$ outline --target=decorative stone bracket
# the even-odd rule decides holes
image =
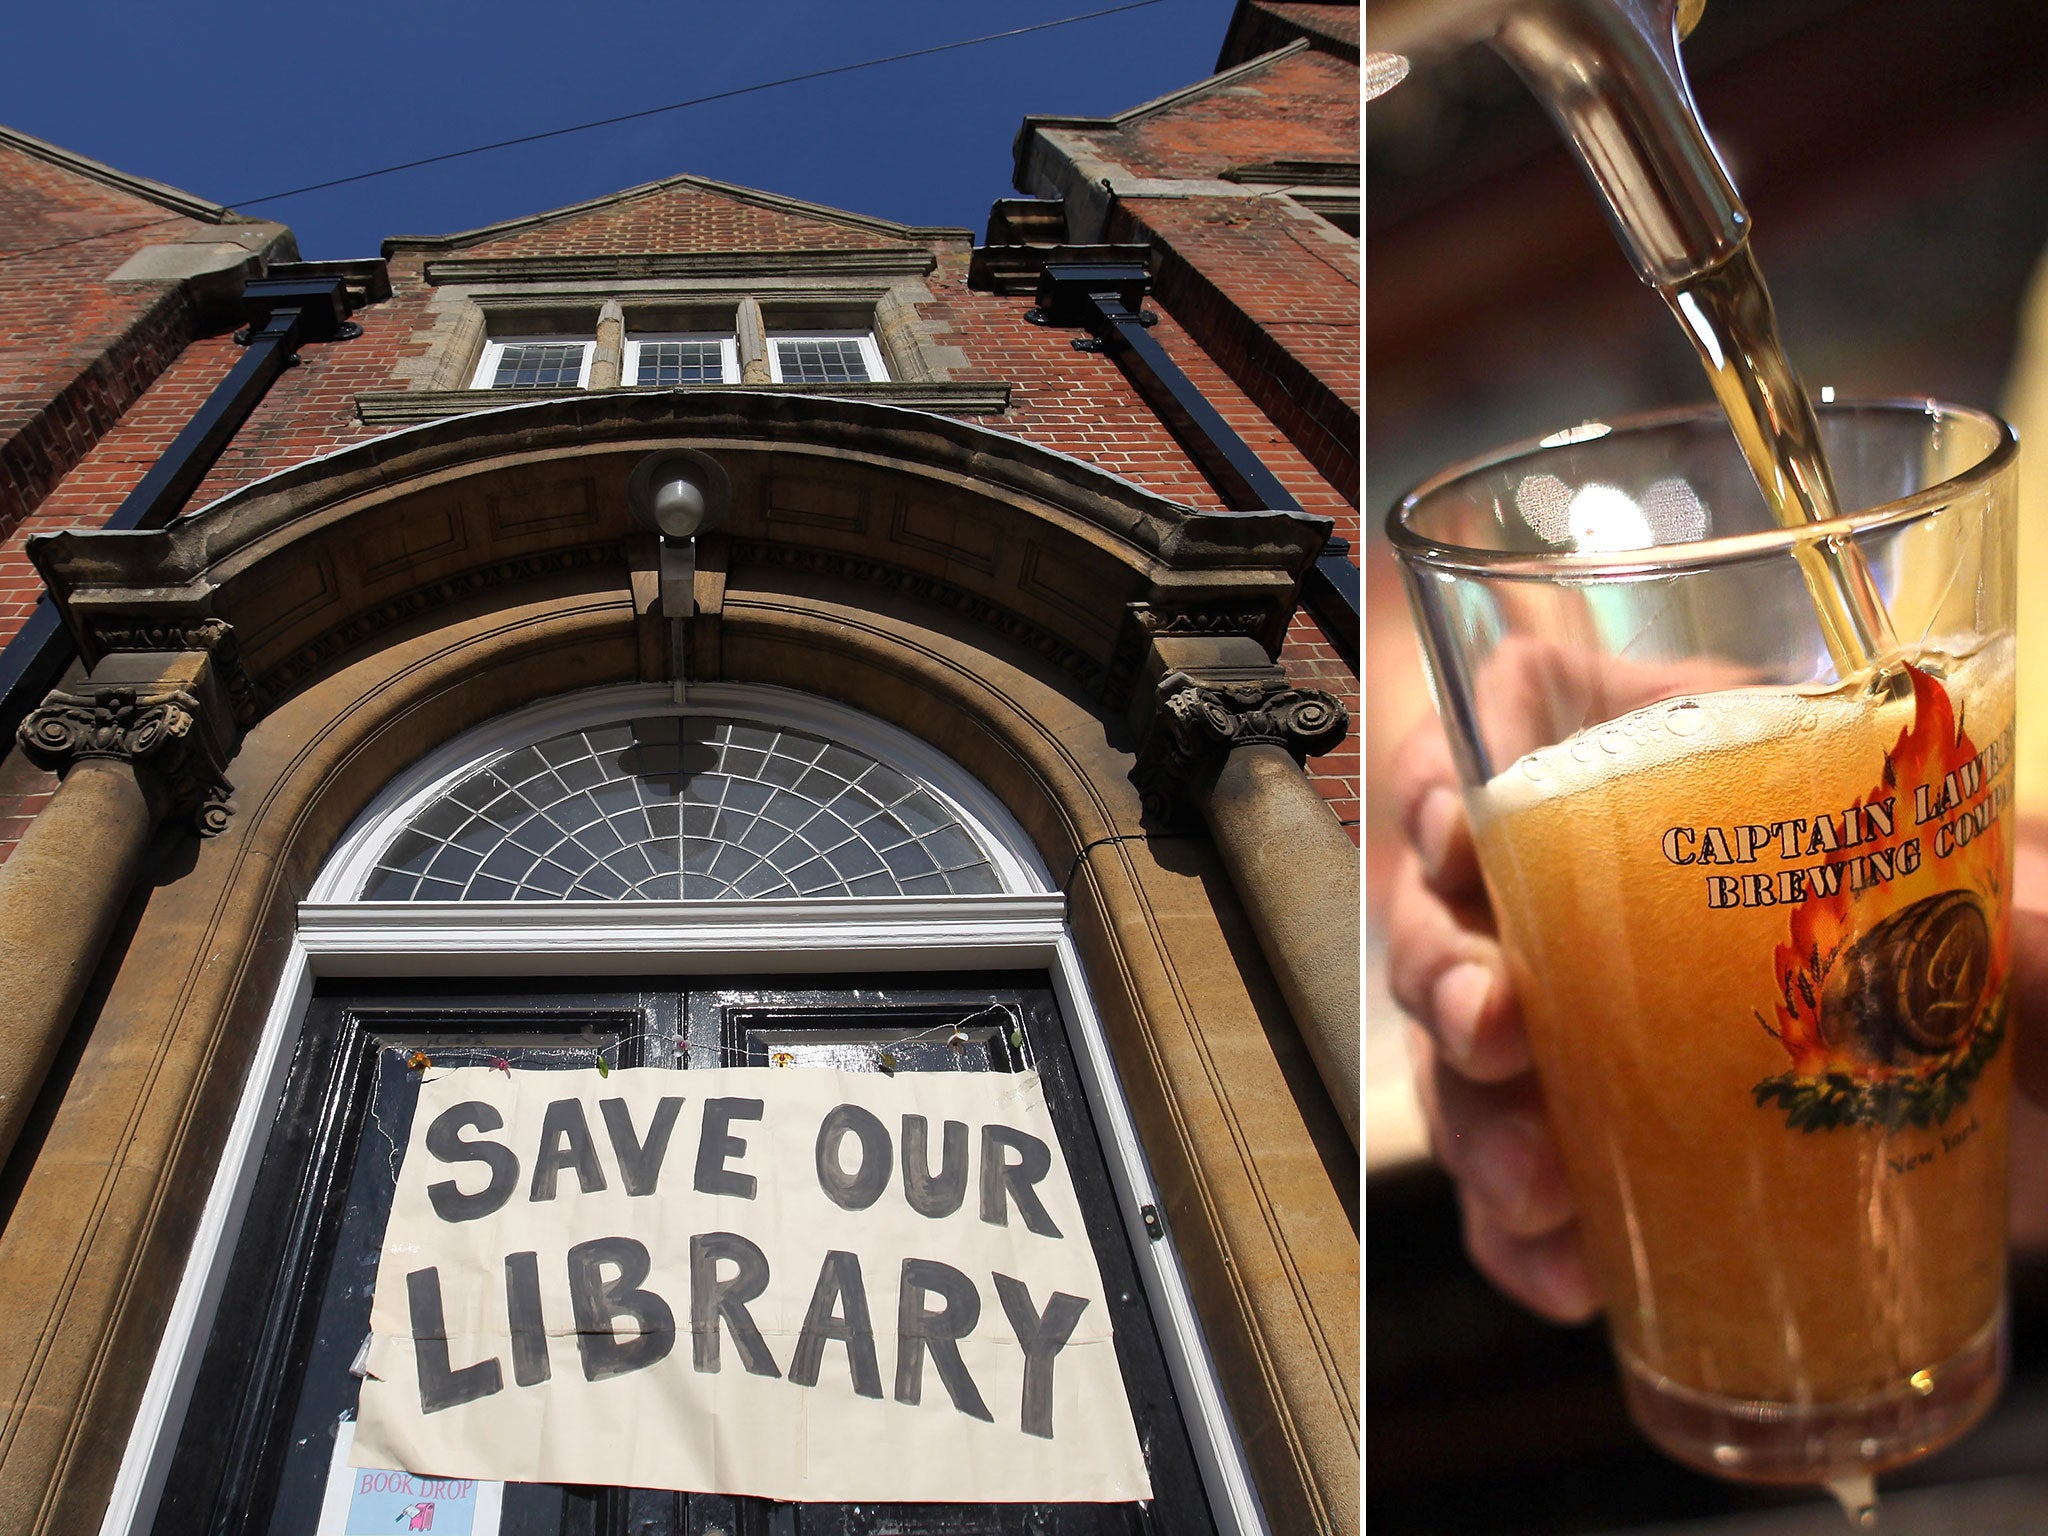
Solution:
[[[132,619],[102,615],[89,623],[87,658],[103,658],[119,652],[205,652],[210,659],[210,672],[226,695],[235,726],[247,730],[262,714],[255,684],[243,664],[233,626],[218,618],[174,619]]]

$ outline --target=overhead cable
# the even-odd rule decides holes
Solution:
[[[355,174],[228,202],[227,207],[239,208],[292,197],[502,149],[637,120],[775,88],[1050,30],[1159,4],[1165,0],[1132,0],[1125,4],[1045,22],[867,60],[820,69],[663,105],[416,159]]]

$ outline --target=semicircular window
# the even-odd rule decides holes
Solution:
[[[513,751],[462,776],[419,811],[378,860],[361,896],[366,901],[726,900],[994,893],[1003,888],[990,859],[953,809],[905,775],[845,745],[792,729],[736,719],[699,716],[648,716],[570,731]]]

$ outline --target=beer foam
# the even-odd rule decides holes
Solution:
[[[1724,690],[1660,700],[1525,755],[1468,796],[1475,823],[1494,821],[1595,790],[1626,793],[1629,781],[1681,772],[1689,790],[1739,792],[1759,750],[1796,742],[1802,756],[1839,750],[1852,739],[1888,744],[1911,722],[1912,696],[1873,698],[1869,671],[1826,689],[1787,687]],[[1911,663],[1941,676],[1956,702],[1998,715],[2010,710],[2013,641],[2004,635],[1961,657],[1932,647],[1913,654]]]

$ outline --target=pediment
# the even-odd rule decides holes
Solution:
[[[448,235],[394,237],[383,242],[386,257],[408,252],[462,256],[478,260],[577,256],[593,252],[676,253],[869,250],[921,245],[936,239],[971,241],[971,230],[907,225],[686,173],[569,206]]]

